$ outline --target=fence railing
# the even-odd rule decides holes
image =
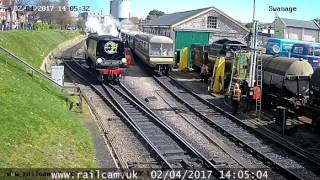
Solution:
[[[0,46],[0,51],[6,54],[12,59],[18,63],[22,64],[33,72],[35,72],[41,76],[43,78],[47,80],[52,83],[58,87],[62,89],[64,87],[62,86],[61,85],[57,83],[47,75],[42,72],[39,70],[33,67],[29,64],[9,51],[6,49]]]

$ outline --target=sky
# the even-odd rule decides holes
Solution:
[[[130,0],[130,8],[131,16],[137,16],[140,18],[145,18],[150,10],[155,9],[160,10],[166,13],[170,13],[189,10],[213,6],[217,8],[233,18],[241,22],[251,22],[253,14],[253,0]],[[320,18],[320,0],[256,0],[256,19],[261,22],[272,22],[275,16],[275,12],[269,12],[269,6],[280,7],[296,7],[297,11],[292,13],[286,12],[278,12],[277,14],[279,17],[295,19],[306,20],[310,20],[316,18]],[[101,10],[108,15],[110,11],[110,0],[69,0],[69,5],[80,6],[90,6],[90,12],[100,12]]]

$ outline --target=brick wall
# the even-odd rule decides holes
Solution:
[[[173,28],[175,29],[193,31],[201,31],[210,32],[209,39],[209,43],[211,43],[220,39],[226,38],[234,40],[237,40],[244,41],[244,39],[247,35],[249,33],[229,19],[212,10],[212,11],[209,12],[199,17],[190,20],[186,22],[175,27]],[[166,27],[144,27],[143,30],[144,32],[153,34],[157,35],[161,35],[169,37],[174,40],[175,36],[174,30],[170,28]],[[217,24],[216,28],[208,28],[207,26],[207,22],[208,16],[212,16],[217,17]]]

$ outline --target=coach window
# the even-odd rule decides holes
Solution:
[[[162,50],[161,55],[164,56],[173,56],[173,45],[171,44],[162,44]]]
[[[161,44],[150,44],[150,55],[153,56],[160,56],[161,54]]]
[[[147,43],[145,42],[143,42],[143,49],[146,53],[147,49]]]
[[[217,28],[217,17],[212,16],[208,16],[207,23],[207,28]]]

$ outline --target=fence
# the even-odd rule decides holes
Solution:
[[[43,78],[47,80],[55,85],[60,88],[63,89],[63,86],[62,86],[58,84],[47,75],[40,71],[41,70],[36,69],[26,62],[12,53],[10,52],[6,49],[0,46],[0,51],[6,54],[13,60],[18,63],[23,64],[27,69],[31,70],[31,71],[33,75],[33,71],[34,72],[39,75]]]

